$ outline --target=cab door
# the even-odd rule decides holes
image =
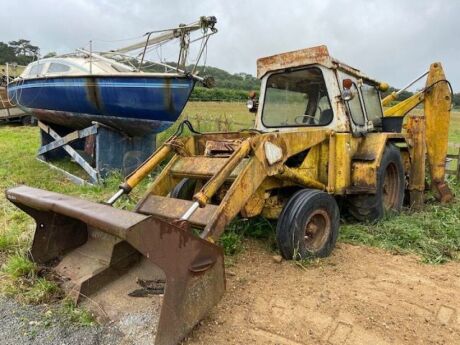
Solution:
[[[343,84],[343,80],[348,79],[352,80],[352,85],[350,89],[351,93],[351,99],[347,100],[344,100],[346,107],[347,112],[350,122],[351,131],[354,136],[361,136],[368,132],[373,130],[373,126],[369,122],[366,112],[365,104],[363,98],[361,87],[362,81],[341,72],[339,72],[339,83],[342,92],[344,91]]]

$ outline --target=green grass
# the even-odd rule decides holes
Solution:
[[[79,325],[84,326],[90,326],[96,323],[95,319],[92,313],[91,313],[85,309],[77,307],[74,302],[70,299],[65,298],[61,305],[60,314],[66,317],[70,321]]]
[[[460,143],[460,111],[456,111],[452,113],[450,127],[450,133],[449,138],[451,142],[456,143]]]
[[[18,76],[22,73],[25,68],[25,66],[18,66],[15,68],[13,68],[10,64],[9,66],[9,75],[12,77],[16,77]],[[4,70],[6,74],[6,65],[0,65],[0,71]]]
[[[398,216],[393,216],[374,224],[358,224],[354,223],[342,225],[340,231],[340,240],[344,242],[374,246],[390,250],[396,253],[410,253],[419,255],[424,262],[436,264],[452,260],[460,260],[460,202],[456,202],[447,206],[432,202],[427,205],[423,211],[414,213],[406,210]],[[456,187],[456,194],[460,195],[460,188]]]
[[[2,282],[0,285],[1,291],[6,295],[14,297],[19,301],[30,304],[36,304],[50,301],[55,297],[61,293],[61,291],[55,282],[51,281],[39,276],[38,268],[36,264],[30,261],[27,257],[22,254],[16,253],[17,254],[10,255],[2,266],[1,270],[2,274]]]
[[[249,128],[253,126],[255,118],[255,115],[249,112],[246,107],[245,103],[235,102],[189,102],[185,108],[183,113],[177,123],[180,123],[180,120],[189,119],[192,123],[195,129],[200,132],[233,131]],[[157,142],[161,143],[174,133],[178,126],[174,124],[171,128],[159,134]]]
[[[20,294],[25,302],[29,304],[37,304],[47,302],[51,300],[55,297],[61,294],[61,291],[57,284],[54,282],[42,277],[37,277],[33,282],[30,287],[26,290],[21,292]]]
[[[2,267],[2,272],[12,278],[29,277],[35,275],[36,269],[36,265],[23,255],[15,254],[10,256],[6,262]]]
[[[240,253],[244,248],[244,238],[246,237],[264,240],[270,249],[275,249],[275,227],[271,222],[261,217],[256,217],[252,219],[248,219],[236,218],[229,224],[219,240],[219,244],[223,247],[225,255],[234,255]]]

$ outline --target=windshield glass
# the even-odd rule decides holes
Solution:
[[[263,110],[262,115],[262,121],[265,127],[307,126],[321,126],[329,124],[333,118],[333,114],[322,73],[319,68],[308,68],[300,70],[289,71],[273,74],[267,80]]]

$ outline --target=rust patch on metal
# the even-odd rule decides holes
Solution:
[[[241,138],[236,140],[210,140],[206,142],[205,150],[204,154],[205,156],[224,157],[228,157],[239,147],[241,143]]]
[[[300,50],[288,52],[267,57],[261,58],[257,60],[257,77],[260,78],[266,74],[269,71],[277,70],[285,68],[294,67],[322,62],[326,64],[328,60],[331,60],[327,47],[324,45]]]
[[[87,77],[85,81],[86,85],[87,95],[87,97],[90,102],[97,110],[102,111],[103,106],[102,101],[100,95],[100,91],[98,83],[96,78],[94,77]]]
[[[172,90],[171,86],[172,84],[170,79],[169,78],[165,78],[164,96],[164,105],[167,110],[171,113],[174,112],[174,106]]]

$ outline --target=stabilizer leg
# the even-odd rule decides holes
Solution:
[[[438,62],[431,65],[426,85],[427,89],[425,97],[426,136],[427,153],[430,171],[432,187],[434,193],[437,199],[443,203],[450,202],[453,198],[453,194],[445,181],[446,158],[448,147],[448,140],[451,106],[452,102],[450,89],[446,80],[441,64]]]

